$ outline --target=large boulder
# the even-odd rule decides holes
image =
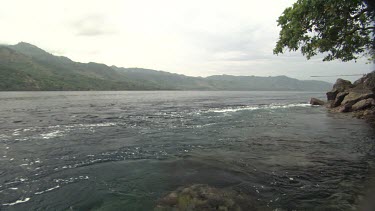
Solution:
[[[339,107],[338,111],[341,112],[350,112],[351,110],[351,105],[345,104],[347,105],[341,105],[343,106]]]
[[[358,102],[362,100],[370,98],[374,98],[374,94],[372,93],[363,93],[353,92],[349,92],[349,94],[345,96],[345,97],[341,103],[341,105],[347,105],[345,104],[352,105],[353,105]]]
[[[331,101],[331,102],[335,100],[338,93],[338,91],[336,90],[332,90],[334,91],[330,91],[326,93],[327,99],[327,101]]]
[[[320,106],[325,104],[325,102],[319,99],[315,98],[311,98],[310,100],[310,104],[313,105],[320,105]]]
[[[340,92],[344,92],[348,90],[353,87],[352,83],[350,81],[339,78],[340,79],[337,79],[334,85],[332,90],[326,93],[327,98],[328,102],[332,103],[331,104],[331,107],[333,107],[334,101],[335,101],[337,96]]]
[[[363,110],[368,108],[372,106],[375,106],[375,99],[371,98],[367,98],[369,99],[364,99],[359,101],[353,105],[351,106],[351,110],[354,111]]]
[[[343,92],[347,90],[348,90],[353,87],[352,83],[350,81],[339,78],[339,80],[338,78],[333,86],[333,90],[337,90],[339,92]]]
[[[375,71],[372,72],[367,74],[362,77],[353,83],[353,84],[358,91],[360,89],[368,91],[375,92]]]
[[[352,85],[350,81],[339,79],[338,78],[331,91],[326,93],[328,102],[326,106],[332,110],[330,111],[341,112],[353,112],[353,115],[359,117],[359,118],[374,119],[374,125],[375,123],[375,70],[372,73],[366,74],[362,77],[353,83]]]
[[[365,76],[366,79],[365,79],[363,83],[364,83],[365,88],[369,89],[370,90],[375,93],[375,71],[374,71],[370,73]]]
[[[337,95],[333,103],[332,102],[332,107],[335,107],[340,106],[345,97],[345,96],[349,94],[349,92],[341,92],[338,94]]]

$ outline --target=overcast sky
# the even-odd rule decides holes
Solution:
[[[161,70],[193,76],[205,76],[219,74],[267,76],[284,75],[300,79],[314,79],[309,76],[314,75],[361,74],[375,69],[374,64],[366,64],[366,60],[345,63],[337,61],[323,63],[319,57],[307,60],[297,52],[277,56],[273,55],[272,51],[278,37],[279,30],[276,21],[284,9],[293,4],[294,0],[152,0],[78,0],[65,0],[61,1],[43,0],[0,0],[0,24],[1,30],[0,43],[7,44],[15,44],[21,41],[33,44],[54,54],[68,57],[75,61],[84,62],[90,61],[125,67],[140,67]],[[336,77],[318,79],[333,81]],[[345,77],[349,79],[354,79],[359,77]]]

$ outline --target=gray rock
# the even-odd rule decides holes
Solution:
[[[339,92],[343,92],[353,87],[352,83],[350,81],[339,78],[339,80],[338,78],[333,86],[333,90],[337,90]]]
[[[337,110],[342,113],[346,112],[350,112],[351,110],[351,105],[348,104],[344,105],[343,105]]]
[[[345,92],[354,86],[352,84],[350,81],[344,80],[340,78],[335,82],[335,83],[332,90],[326,93],[327,99],[331,104],[331,108],[334,104],[335,99],[336,100],[337,95],[341,92]]]
[[[310,104],[313,105],[324,105],[325,103],[325,102],[319,99],[315,98],[311,98],[310,100]]]
[[[354,111],[363,110],[372,106],[375,105],[375,100],[372,98],[367,98],[369,99],[364,99],[359,101],[353,105],[351,106],[351,110]]]
[[[374,94],[372,93],[365,93],[349,92],[349,94],[345,96],[344,100],[341,103],[341,105],[347,105],[345,104],[353,105],[358,102],[362,100],[370,98],[374,98]]]
[[[329,101],[334,101],[338,93],[338,91],[336,90],[332,91],[326,93],[327,99]]]
[[[364,75],[359,79],[352,84],[348,80],[338,79],[334,85],[332,90],[326,93],[328,102],[326,105],[332,112],[353,112],[353,116],[360,118],[365,118],[368,120],[373,121],[375,126],[375,71]]]
[[[341,92],[339,93],[338,93],[333,103],[332,102],[332,107],[335,107],[340,106],[345,97],[345,96],[349,94],[349,92]]]
[[[369,90],[373,92],[375,92],[375,71],[372,72],[367,74],[366,74],[362,77],[353,83],[353,85],[357,88]]]
[[[375,92],[375,71],[374,71],[370,73],[365,76],[366,79],[365,79],[363,83],[364,83],[365,88],[366,88],[372,91],[373,92]]]

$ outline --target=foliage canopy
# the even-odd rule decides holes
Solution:
[[[301,49],[302,54],[308,59],[320,53],[325,53],[322,61],[328,61],[338,59],[344,61],[355,60],[362,56],[367,57],[371,60],[375,61],[375,39],[374,41],[375,29],[374,21],[375,19],[375,7],[372,0],[299,0],[290,7],[286,8],[277,21],[281,29],[277,43],[273,51],[276,54],[283,53],[286,48],[291,51],[295,51]]]

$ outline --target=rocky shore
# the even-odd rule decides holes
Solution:
[[[370,120],[373,124],[375,121],[375,71],[365,75],[353,83],[347,80],[344,80],[339,78],[333,86],[332,90],[326,93],[327,98],[327,102],[314,98],[310,99],[310,104],[315,105],[325,105],[329,110],[333,112],[348,113],[352,113],[354,117]]]

